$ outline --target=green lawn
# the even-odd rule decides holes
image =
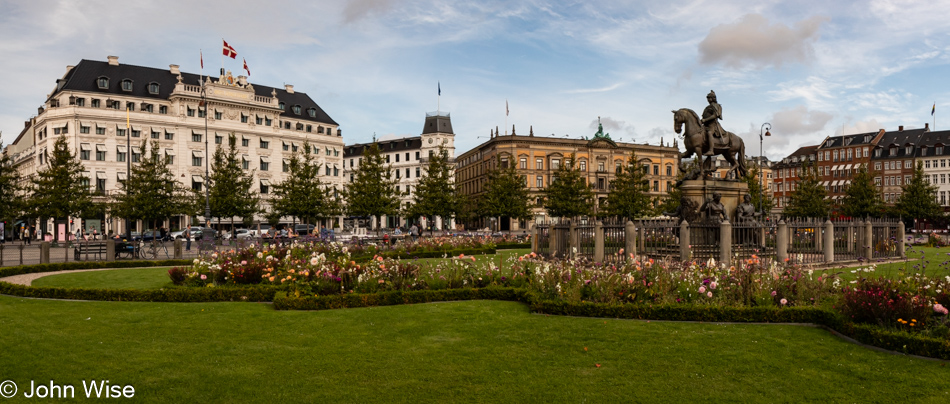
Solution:
[[[946,247],[940,248],[907,246],[906,254],[908,259],[886,263],[874,263],[876,266],[875,272],[871,275],[878,275],[893,278],[899,276],[902,270],[907,273],[923,272],[930,277],[941,277],[950,275],[950,248]],[[853,279],[856,275],[849,272],[857,268],[865,268],[869,265],[866,264],[861,266],[842,269],[845,272],[841,275],[847,279]]]
[[[151,289],[164,287],[172,284],[168,275],[169,267],[152,267],[144,268],[119,269],[50,275],[36,279],[32,282],[32,286],[57,287],[98,288],[115,289]]]
[[[20,400],[31,379],[39,383],[74,384],[82,397],[81,380],[108,379],[112,385],[133,385],[141,402],[678,402],[710,401],[751,402],[949,402],[950,392],[943,382],[950,374],[944,363],[878,352],[842,341],[821,329],[789,325],[727,325],[655,322],[532,315],[524,304],[495,301],[471,301],[314,312],[274,311],[269,305],[250,303],[206,303],[182,304],[52,301],[0,296],[0,380],[13,380],[20,385]]]

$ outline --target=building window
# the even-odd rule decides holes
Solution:
[[[269,162],[266,161],[262,158],[260,162],[260,170],[263,171],[268,171],[269,169]]]
[[[540,175],[536,177],[536,187],[539,188],[543,188],[543,176],[540,176]]]
[[[154,139],[158,139],[161,137],[161,133],[158,131],[151,131],[151,138]]]
[[[605,163],[603,162],[598,162],[598,166],[597,171],[600,172],[605,172]]]
[[[117,151],[117,162],[125,162],[126,160],[126,152],[119,150],[121,151]]]
[[[91,151],[89,150],[85,150],[85,149],[80,151],[80,159],[83,160],[89,160],[90,158]]]
[[[526,169],[527,167],[527,158],[520,158],[519,163],[519,168],[522,169]],[[583,163],[582,161],[582,165],[583,167]]]
[[[136,153],[134,148],[132,152],[131,161],[132,163],[136,163],[140,162],[141,153]]]
[[[260,141],[260,148],[264,149],[268,149],[269,147],[269,141],[266,141],[262,139]]]
[[[132,129],[131,132],[131,137],[137,138],[141,136],[141,131],[139,130]]]
[[[245,137],[242,137],[242,147],[249,147],[249,139]]]
[[[170,154],[166,153],[165,157],[165,161],[166,165],[174,165],[174,160],[175,156]]]
[[[194,117],[195,115],[195,110],[189,107],[186,107],[186,115],[189,117]]]
[[[203,162],[203,158],[202,157],[194,156],[193,154],[192,159],[192,166],[199,167],[201,167]]]
[[[96,134],[99,135],[105,135],[105,127],[97,125],[96,130]]]
[[[192,190],[197,191],[201,191],[202,189],[202,183],[193,179],[192,182]]]
[[[199,107],[198,111],[197,109],[198,116],[199,118],[203,118],[206,117],[207,113],[207,108],[201,108]]]
[[[164,106],[159,106],[159,113],[162,114],[167,114],[167,110],[168,112],[167,106],[162,105]]]
[[[75,100],[75,105],[79,107],[84,107],[85,105],[85,98],[78,98],[76,99]]]
[[[653,191],[658,192],[659,190],[659,181],[654,181],[653,184]]]
[[[240,119],[241,123],[248,123],[248,116],[242,113],[241,112]]]
[[[98,161],[105,161],[106,159],[106,152],[107,151],[100,149],[97,144],[96,159]]]
[[[133,83],[132,80],[126,79],[122,81],[121,86],[122,90],[127,92],[131,92],[133,87]]]
[[[308,108],[308,113],[310,117],[315,117],[316,113],[316,110],[314,108],[310,108],[309,110]]]
[[[272,119],[269,119],[271,118],[265,116],[264,123],[265,126],[272,126]]]
[[[214,113],[214,119],[219,120],[221,120],[223,116],[223,113],[219,111],[215,110]]]
[[[421,152],[417,151],[415,153],[415,160],[420,160],[420,153]]]
[[[397,152],[397,154],[395,154],[395,162],[400,162],[400,156]]]
[[[285,104],[284,102],[280,102],[278,106],[279,106],[279,109],[284,110],[285,108]]]
[[[268,194],[269,192],[269,184],[262,181],[260,184],[260,194]]]
[[[935,154],[938,155],[942,155],[943,153],[943,146],[936,146],[935,149]]]
[[[558,159],[552,159],[551,162],[551,168],[552,170],[556,170],[559,169],[560,164],[560,160]]]
[[[421,176],[421,169],[418,167],[416,167],[415,170],[415,174],[416,178],[422,177]],[[407,176],[408,178],[408,173]]]
[[[97,80],[97,85],[99,89],[108,89],[109,85],[109,78],[105,77],[99,77]]]
[[[300,115],[301,113],[301,106],[299,105],[294,105],[292,108],[293,111],[295,115]]]
[[[80,133],[83,134],[89,134],[90,132],[90,127],[88,126],[80,126]]]
[[[192,134],[192,141],[195,142],[201,142],[202,140],[202,134],[201,134],[194,132]]]
[[[242,169],[247,170],[249,169],[249,160],[246,158],[248,157],[242,157]]]
[[[583,160],[579,162],[579,168],[581,172],[586,172],[587,170],[586,161]]]
[[[282,163],[282,172],[289,172],[289,165],[287,161],[285,159]]]
[[[654,165],[653,168],[653,175],[659,176],[659,165]]]
[[[98,99],[92,99],[91,103],[91,107],[96,108],[100,108],[100,100]]]

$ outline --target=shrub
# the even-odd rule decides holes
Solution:
[[[909,288],[905,283],[884,278],[871,279],[863,278],[855,281],[855,285],[843,288],[839,307],[840,311],[852,321],[859,323],[874,324],[899,328],[923,328],[932,314],[932,308],[927,299]]]

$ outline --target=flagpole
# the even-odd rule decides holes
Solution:
[[[437,115],[440,115],[440,105],[441,91],[440,82],[438,82],[438,87],[437,106]]]
[[[507,126],[509,110],[508,106],[508,102],[506,99],[506,116],[505,121],[506,133],[506,137],[507,135]]]

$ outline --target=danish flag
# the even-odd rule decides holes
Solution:
[[[228,56],[233,59],[235,59],[237,54],[236,50],[225,41],[223,39],[223,54],[224,56]]]
[[[246,62],[246,61],[247,60],[242,58],[243,62],[243,68],[247,71],[248,77],[250,74],[249,69]]]

